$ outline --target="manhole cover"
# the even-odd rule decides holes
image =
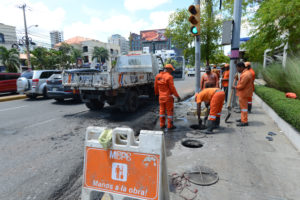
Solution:
[[[195,130],[203,130],[207,128],[205,125],[203,125],[199,126],[198,124],[194,124],[189,127]]]
[[[208,186],[216,183],[219,179],[217,172],[207,167],[203,166],[199,166],[197,170],[190,172],[186,172],[185,174],[189,181],[195,184],[203,186]]]
[[[195,140],[190,139],[182,141],[182,145],[189,148],[199,148],[203,147],[203,142],[202,142],[198,140]]]

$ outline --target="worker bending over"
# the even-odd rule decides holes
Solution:
[[[207,127],[207,128],[204,132],[207,134],[211,134],[213,130],[214,129],[219,127],[221,114],[222,109],[225,98],[225,92],[218,88],[209,88],[208,83],[207,85],[208,88],[203,89],[200,93],[196,94],[197,109],[197,113],[199,121],[199,124],[202,124],[202,121],[200,117],[201,115],[201,103],[204,102],[210,105],[210,110],[208,118]]]
[[[201,75],[200,87],[202,91],[205,87],[206,83],[210,83],[213,84],[213,87],[219,88],[219,82],[218,78],[216,74],[211,72],[211,68],[208,66],[207,65],[205,70],[206,72],[202,77]]]
[[[248,126],[248,98],[252,96],[253,93],[252,76],[251,72],[246,68],[243,62],[239,62],[236,66],[239,73],[241,73],[240,78],[238,81],[237,86],[232,86],[233,89],[236,89],[236,96],[240,97],[239,98],[239,102],[241,111],[241,119],[237,120],[238,123],[237,126]],[[238,77],[234,77],[237,79],[238,79]]]
[[[252,107],[252,98],[255,87],[254,85],[255,77],[255,72],[251,66],[251,63],[249,62],[245,62],[245,65],[247,69],[251,72],[252,76],[252,82],[253,90],[252,94],[248,99],[248,112],[251,113]]]
[[[174,95],[180,102],[180,98],[178,94],[174,85],[173,76],[171,75],[172,71],[175,71],[174,67],[170,64],[166,64],[164,68],[164,71],[159,73],[155,78],[155,83],[154,87],[155,91],[155,95],[159,95],[160,113],[160,126],[161,130],[166,128],[165,123],[166,118],[165,115],[167,113],[168,124],[167,126],[168,130],[174,129],[176,128],[173,124],[173,119],[174,99],[172,95]]]

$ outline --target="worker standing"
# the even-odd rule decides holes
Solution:
[[[174,85],[173,76],[171,75],[172,71],[175,71],[174,67],[170,64],[166,64],[164,68],[164,71],[159,73],[155,78],[155,86],[154,84],[155,95],[159,95],[160,113],[160,126],[161,130],[166,128],[165,123],[166,118],[165,114],[167,113],[168,124],[167,126],[168,130],[171,130],[176,128],[173,124],[173,119],[174,99],[172,95],[174,95],[180,102],[180,97],[178,94]]]
[[[210,110],[207,123],[207,128],[204,132],[207,134],[209,134],[213,133],[213,129],[218,128],[220,124],[220,121],[221,113],[225,98],[225,92],[218,88],[206,88],[197,94],[196,93],[196,97],[195,101],[197,102],[197,113],[199,121],[199,124],[202,124],[202,120],[200,119],[201,113],[201,103],[204,102],[210,105]]]
[[[253,90],[253,92],[255,88],[254,84],[255,78],[255,72],[251,66],[251,63],[249,62],[245,62],[246,69],[247,67],[250,72],[251,72],[252,76],[252,82]],[[252,107],[252,99],[253,93],[252,91],[252,95],[248,98],[248,112],[251,113]]]
[[[220,70],[216,68],[218,67],[215,65],[213,65],[213,67],[212,72],[216,74],[219,80],[220,76]]]
[[[236,96],[240,97],[239,98],[239,102],[241,111],[241,119],[237,120],[238,123],[237,126],[248,126],[248,98],[251,97],[252,93],[253,93],[252,76],[251,72],[246,68],[244,63],[243,62],[239,62],[236,66],[239,73],[241,73],[240,77],[238,81],[237,86],[232,86],[233,89],[236,89]],[[235,77],[236,79],[239,77]]]
[[[226,63],[224,67],[225,69],[224,74],[223,72],[222,82],[222,86],[224,90],[225,94],[225,101],[227,104],[228,90],[228,84],[230,72],[229,69],[229,64]]]
[[[209,83],[214,85],[214,87],[219,88],[219,80],[216,74],[211,72],[211,68],[208,66],[206,66],[205,71],[206,72],[202,77],[201,75],[200,87],[202,91],[205,87],[206,83]]]

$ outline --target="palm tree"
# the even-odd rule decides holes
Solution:
[[[1,61],[3,65],[7,67],[6,71],[9,72],[18,72],[20,62],[19,59],[19,52],[17,50],[13,48],[9,50],[8,51],[5,47],[1,46],[0,49],[0,61]]]
[[[109,53],[107,49],[103,47],[94,47],[92,59],[95,59],[96,58],[98,62],[103,62],[103,61],[105,62],[109,57]]]
[[[35,66],[37,66],[37,69],[43,69],[48,68],[49,62],[48,64],[47,58],[48,54],[48,50],[46,48],[42,47],[38,47],[36,48],[31,52],[33,55],[32,60],[32,64]]]
[[[71,59],[72,63],[76,63],[76,67],[78,67],[77,64],[78,66],[77,60],[78,58],[82,58],[82,51],[79,49],[75,49],[77,48],[72,47],[71,55]]]

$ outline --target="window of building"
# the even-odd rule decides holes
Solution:
[[[83,46],[83,52],[88,52],[88,46]]]
[[[0,43],[4,43],[5,42],[4,35],[3,33],[0,33]]]

